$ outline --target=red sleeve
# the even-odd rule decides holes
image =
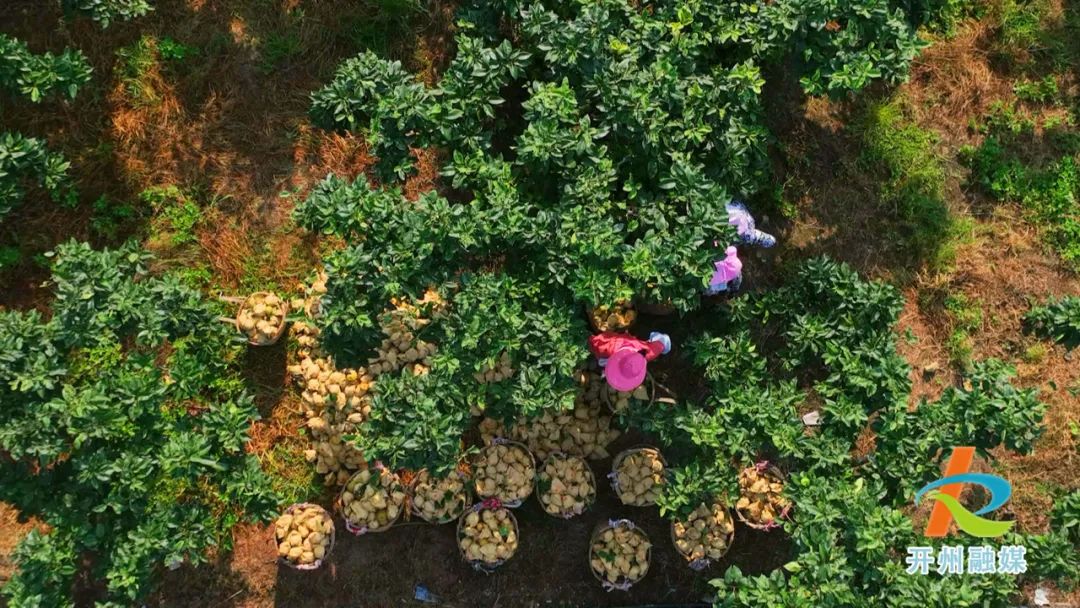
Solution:
[[[661,355],[664,347],[662,343],[656,342],[647,342],[636,338],[627,333],[604,332],[589,337],[588,346],[593,355],[599,358],[608,358],[618,350],[629,347],[643,353],[648,361],[654,360]]]
[[[659,357],[663,352],[664,344],[658,341],[644,343],[646,361],[652,361]]]
[[[588,338],[588,347],[594,356],[601,358],[607,358],[614,352],[616,344],[616,335],[611,332],[604,332],[604,333],[593,335]]]

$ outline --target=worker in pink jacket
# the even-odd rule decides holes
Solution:
[[[589,348],[604,369],[604,375],[609,385],[616,390],[625,392],[633,390],[642,384],[646,376],[647,362],[671,351],[671,341],[668,335],[653,331],[647,340],[641,340],[627,333],[604,332],[590,337],[588,341]]]
[[[742,280],[742,262],[738,257],[736,247],[730,246],[725,249],[725,258],[715,262],[715,270],[710,280],[709,287],[705,290],[706,295],[715,295],[726,292],[731,293],[738,289]]]

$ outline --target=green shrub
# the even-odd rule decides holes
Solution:
[[[1070,349],[1080,346],[1080,297],[1062,297],[1059,301],[1051,297],[1044,305],[1032,307],[1024,316],[1026,328],[1043,338],[1051,339],[1066,345]]]
[[[1056,501],[1052,514],[1052,525],[1055,530],[1064,533],[1075,546],[1080,547],[1080,490],[1074,490]]]
[[[195,231],[197,225],[204,214],[198,203],[174,185],[149,188],[140,193],[139,197],[142,202],[150,207],[154,215],[151,225],[151,239],[175,247],[195,242],[197,238]]]
[[[18,248],[9,246],[0,246],[0,271],[2,271],[13,267],[19,264],[23,258],[23,254]]]
[[[377,323],[392,297],[415,301],[431,286],[441,293],[449,311],[426,330],[441,347],[428,381],[455,389],[439,407],[481,403],[494,415],[507,418],[570,406],[573,395],[572,371],[584,357],[585,329],[579,318],[581,307],[632,299],[670,303],[683,312],[697,307],[720,251],[735,238],[724,206],[732,197],[752,194],[764,186],[767,164],[760,64],[797,55],[808,92],[841,94],[863,88],[874,79],[901,79],[920,44],[902,12],[880,0],[864,1],[857,12],[831,3],[729,5],[683,1],[656,5],[646,12],[624,2],[471,3],[461,8],[455,56],[439,82],[430,88],[400,65],[367,52],[342,64],[330,84],[312,95],[311,119],[325,128],[363,131],[379,159],[376,172],[383,182],[397,181],[413,171],[412,149],[429,146],[447,151],[443,172],[455,194],[453,203],[431,193],[407,204],[396,189],[327,178],[297,210],[297,222],[312,231],[341,237],[348,245],[326,257],[327,292],[320,321],[324,343],[340,362],[362,362],[380,338]],[[477,385],[471,375],[506,352],[520,374],[493,387]],[[420,445],[419,440],[382,445],[383,453],[399,453],[395,445]],[[450,450],[432,457],[445,465]]]
[[[1007,134],[992,126],[992,132],[979,147],[965,149],[963,156],[972,171],[971,179],[997,200],[1018,203],[1042,230],[1045,240],[1068,263],[1080,268],[1080,177],[1075,158],[1066,156],[1041,168],[1026,165],[1006,144]]]
[[[93,202],[93,214],[90,221],[91,229],[97,234],[110,240],[115,240],[119,235],[122,228],[136,216],[137,212],[132,205],[111,200],[107,196],[103,195]]]
[[[181,62],[190,57],[198,55],[200,49],[186,45],[169,37],[164,37],[159,40],[158,45],[158,50],[162,58],[168,61],[172,61]]]
[[[1030,52],[1037,46],[1043,35],[1042,22],[1048,11],[1048,4],[1043,0],[1003,0],[999,8],[1000,38],[1006,52],[1010,54]]]
[[[59,56],[48,52],[35,56],[24,43],[10,36],[0,34],[0,88],[27,97],[33,102],[38,102],[46,98],[64,96],[74,99],[80,87],[84,86],[90,80],[92,69],[85,56],[78,50],[67,49]]]
[[[915,0],[909,3],[912,7],[909,11],[918,23],[930,31],[948,36],[954,35],[962,21],[971,18],[982,18],[986,9],[985,5],[969,0]]]
[[[73,206],[77,201],[77,195],[70,185],[67,173],[70,163],[59,153],[49,151],[44,142],[35,138],[27,138],[18,133],[4,132],[0,134],[0,220],[22,201],[26,193],[25,188],[28,183],[36,184],[46,191],[54,201]]]
[[[697,342],[695,360],[709,378],[708,395],[702,402],[682,402],[673,407],[634,405],[626,421],[657,436],[672,467],[660,503],[669,518],[710,497],[731,501],[738,495],[733,480],[739,467],[764,457],[792,472],[784,492],[795,503],[795,517],[783,526],[794,544],[786,566],[767,575],[747,576],[734,566],[711,584],[717,588],[716,606],[736,608],[768,606],[810,608],[824,607],[933,605],[947,596],[950,606],[1005,608],[1018,587],[1015,576],[912,576],[904,574],[903,556],[908,546],[951,543],[928,540],[915,530],[908,509],[915,490],[940,475],[941,465],[954,445],[973,445],[987,460],[999,447],[1028,452],[1040,433],[1044,408],[1033,390],[1019,390],[1010,383],[1011,370],[997,361],[975,363],[964,386],[949,388],[936,402],[923,402],[913,411],[909,409],[910,368],[896,350],[895,326],[903,301],[896,288],[862,280],[848,267],[821,258],[800,264],[779,289],[733,299],[726,330]],[[1013,535],[1002,541],[1047,550],[1031,566],[1042,574],[1069,582],[1076,577],[1063,532],[1040,536]],[[809,395],[808,386],[820,400],[821,425],[811,432],[804,428],[796,409]],[[857,459],[852,454],[861,433],[871,423],[876,439],[865,457]],[[747,328],[752,328],[753,350],[745,345]],[[732,364],[740,373],[714,373]]]
[[[205,561],[208,548],[230,545],[230,527],[243,518],[265,519],[277,505],[255,458],[246,454],[247,430],[257,411],[239,378],[230,370],[239,353],[232,333],[198,292],[181,286],[175,278],[153,278],[146,273],[147,257],[132,246],[99,252],[72,242],[58,248],[52,279],[56,294],[49,321],[36,312],[0,312],[0,450],[6,455],[0,465],[0,499],[48,525],[48,532],[33,531],[23,539],[15,553],[16,573],[2,589],[12,607],[72,605],[75,579],[82,573],[102,583],[108,605],[138,605],[152,589],[156,575],[164,566]]]
[[[126,21],[146,14],[153,9],[148,0],[61,0],[66,15],[82,15],[87,16],[100,24],[103,28],[107,28],[113,21]]]
[[[1041,103],[1048,103],[1054,101],[1060,93],[1055,79],[1052,75],[1048,75],[1043,78],[1038,80],[1021,81],[1014,84],[1013,89],[1018,98],[1025,101]]]

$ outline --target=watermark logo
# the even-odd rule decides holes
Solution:
[[[990,520],[980,516],[998,509],[1011,498],[1012,488],[1008,481],[995,475],[970,472],[975,449],[967,446],[954,448],[943,478],[928,484],[917,492],[915,498],[916,505],[924,497],[936,500],[925,531],[926,537],[944,537],[948,534],[950,523],[954,521],[961,530],[972,536],[983,538],[1002,536],[1010,530],[1015,522]],[[1019,545],[1008,545],[997,547],[987,545],[973,546],[951,545],[937,548],[926,546],[908,547],[906,574],[926,575],[933,571],[940,575],[960,575],[1021,574],[1027,571],[1026,548]],[[992,497],[986,506],[974,512],[969,511],[957,500],[965,484],[977,484],[988,490]]]
[[[936,500],[925,531],[926,537],[942,537],[947,536],[950,522],[954,521],[961,530],[970,535],[981,538],[997,537],[1006,534],[1014,525],[1015,521],[997,521],[980,517],[996,510],[1005,504],[1011,496],[1012,488],[1008,481],[996,475],[969,472],[974,456],[974,447],[963,446],[954,448],[942,479],[929,483],[917,492],[915,498],[916,505],[924,497]],[[979,484],[991,493],[991,500],[987,505],[974,512],[969,511],[957,500],[965,483]]]

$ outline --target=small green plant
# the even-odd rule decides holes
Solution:
[[[199,49],[195,47],[189,46],[168,37],[164,37],[159,40],[157,45],[159,53],[162,59],[169,61],[180,62],[199,53]]]
[[[160,95],[150,77],[152,71],[157,68],[159,59],[158,42],[154,36],[148,35],[143,35],[135,42],[116,51],[118,59],[116,70],[116,76],[123,84],[131,103],[137,106],[148,106],[160,103]]]
[[[1080,490],[1074,490],[1056,501],[1051,517],[1053,529],[1064,533],[1076,547],[1080,550]]]
[[[1020,81],[1014,84],[1014,92],[1018,98],[1024,101],[1039,103],[1049,103],[1055,100],[1059,94],[1058,85],[1053,75],[1048,75],[1043,78],[1038,80],[1030,80]]]
[[[19,248],[10,246],[0,246],[0,272],[11,268],[17,265],[22,261],[23,257],[21,250]]]
[[[990,105],[989,112],[981,124],[976,123],[976,129],[984,134],[1001,136],[1006,133],[1014,136],[1022,134],[1030,134],[1034,132],[1038,124],[1031,112],[1019,108],[1012,104],[1001,101],[995,101]]]
[[[125,225],[137,215],[135,207],[130,204],[112,201],[105,195],[101,195],[93,204],[93,214],[91,218],[91,229],[97,234],[110,240],[115,240]]]
[[[152,187],[145,190],[139,195],[141,201],[153,210],[154,218],[151,223],[151,240],[176,247],[197,241],[195,229],[203,213],[199,205],[191,198],[174,185],[160,187]]]
[[[1026,363],[1031,364],[1038,364],[1044,361],[1048,353],[1047,348],[1042,344],[1032,344],[1025,349],[1021,359]]]
[[[1048,13],[1048,4],[1043,0],[1003,0],[999,6],[1000,13],[998,17],[1000,26],[999,36],[1002,44],[1001,49],[1003,53],[1015,57],[1019,54],[1030,53],[1038,45],[1043,33],[1042,23]]]
[[[950,37],[956,33],[958,25],[966,19],[974,17],[982,17],[986,9],[983,4],[970,0],[917,0],[913,3],[912,14],[916,22],[932,32]]]
[[[66,14],[70,16],[77,15],[84,15],[89,17],[100,24],[103,28],[107,28],[113,21],[126,21],[146,14],[153,9],[147,0],[62,0],[62,4]]]
[[[0,34],[0,89],[24,96],[35,103],[47,98],[65,96],[73,100],[79,89],[90,80],[92,69],[82,51],[66,49],[59,56],[48,52],[40,55],[33,54],[23,42],[4,34]]]
[[[194,289],[204,289],[211,285],[214,279],[213,271],[205,265],[200,264],[193,266],[185,266],[176,270],[176,275],[183,284]]]
[[[961,149],[961,160],[971,168],[971,182],[999,201],[1020,204],[1028,217],[1042,229],[1042,238],[1070,265],[1080,269],[1080,172],[1075,155],[1077,138],[1066,133],[1048,138],[1054,152],[1061,155],[1057,161],[1044,162],[1026,161],[1024,154],[1029,135],[1036,127],[1035,121],[1011,106],[998,103],[991,112],[981,128],[987,135],[980,146]]]
[[[45,190],[54,201],[73,207],[77,202],[77,194],[71,185],[67,174],[70,164],[62,154],[50,151],[42,140],[25,137],[18,133],[4,132],[0,134],[0,219],[10,212],[25,197],[27,185],[34,184]]]
[[[1080,346],[1080,297],[1072,296],[1059,299],[1050,298],[1042,305],[1033,307],[1024,315],[1025,328],[1041,337],[1059,342],[1071,349]]]

